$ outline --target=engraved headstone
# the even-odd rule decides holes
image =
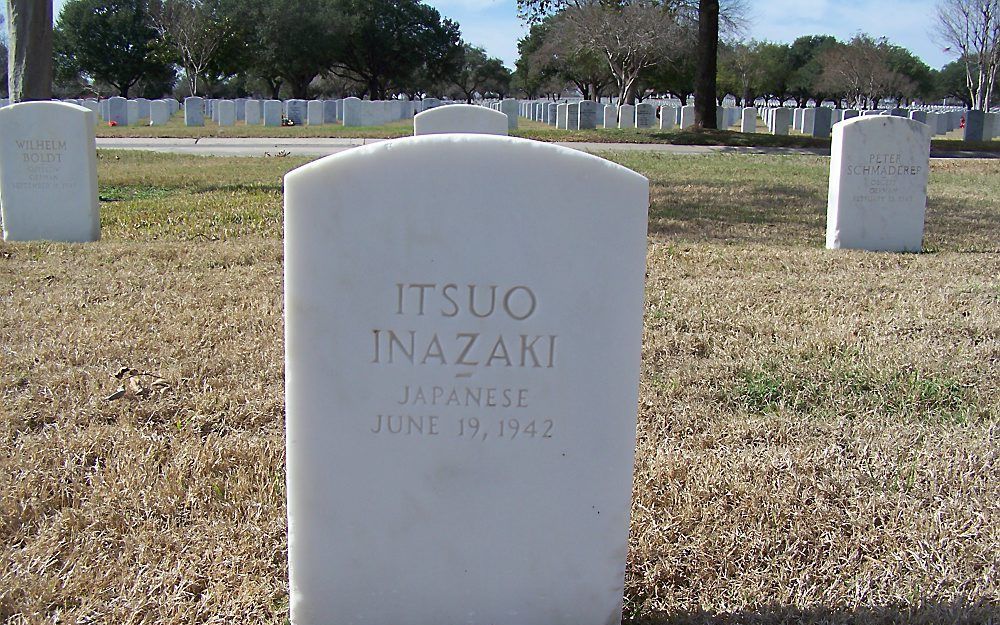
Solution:
[[[597,126],[597,119],[598,103],[591,100],[583,100],[579,103],[578,122],[577,126],[579,130],[589,129],[595,129]]]
[[[291,99],[286,102],[286,116],[294,125],[299,126],[304,125],[307,120],[307,101],[300,99]]]
[[[967,110],[965,113],[965,126],[963,130],[962,141],[983,141],[985,136],[984,130],[985,128],[985,115],[984,111],[978,110]]]
[[[253,99],[248,99],[245,104],[244,108],[245,120],[245,125],[250,126],[260,125],[262,122],[262,111],[263,103],[261,100]]]
[[[72,242],[97,241],[100,237],[100,228],[96,160],[95,125],[92,111],[83,107],[65,103],[44,101],[19,103],[0,109],[0,217],[5,241],[46,240]]]
[[[826,246],[831,249],[845,248],[875,251],[920,252],[922,247],[930,148],[930,131],[927,125],[902,117],[882,115],[857,117],[834,125],[828,203]]]
[[[295,169],[285,178],[286,418],[290,619],[293,624],[462,623],[472,625],[608,625],[620,619],[628,534],[643,307],[648,183],[641,175],[591,155],[550,144],[508,137],[451,134],[407,138],[356,148]],[[393,171],[400,184],[385,184],[385,171]]]
[[[653,128],[656,124],[656,110],[654,105],[647,102],[636,104],[635,113],[636,128]]]
[[[505,114],[485,107],[465,104],[457,104],[440,107],[419,113],[414,118],[414,135],[418,136],[423,135],[453,133],[491,134],[504,136],[508,135],[508,121]]]
[[[579,130],[579,102],[576,102],[567,104],[566,119],[566,128],[569,130]]]

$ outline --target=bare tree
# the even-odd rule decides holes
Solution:
[[[1000,0],[940,0],[937,5],[937,18],[936,31],[942,42],[965,64],[967,85],[974,110],[988,110],[1000,62]]]
[[[177,54],[186,75],[191,95],[199,95],[199,78],[210,66],[227,37],[234,31],[230,20],[213,0],[164,0],[150,3],[150,11],[155,27]]]
[[[679,29],[676,14],[658,2],[637,0],[618,6],[613,6],[596,1],[580,2],[575,6],[567,7],[559,17],[559,31],[564,47],[571,41],[577,48],[574,53],[593,52],[603,58],[616,83],[620,102],[633,102],[638,79],[641,71],[670,57],[672,44],[677,41]]]
[[[9,95],[12,101],[47,100],[52,99],[53,59],[53,0],[7,0],[8,30],[8,83]]]

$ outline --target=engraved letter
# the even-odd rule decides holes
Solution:
[[[449,294],[449,289],[453,290],[457,290],[457,285],[452,283],[451,283],[444,286],[442,290],[442,295],[453,307],[453,312],[446,312],[443,308],[441,312],[444,317],[455,317],[459,311],[459,307],[457,303]]]
[[[497,286],[493,284],[490,288],[491,296],[491,301],[489,310],[483,314],[477,313],[475,305],[475,297],[476,285],[470,283],[469,288],[469,308],[473,315],[480,318],[484,318],[490,316],[495,311],[496,295]]]
[[[527,286],[516,286],[507,291],[503,300],[503,306],[507,314],[512,318],[516,320],[524,320],[531,316],[535,310],[537,305],[537,301],[533,292]],[[523,290],[528,296],[530,300],[530,305],[525,313],[519,316],[512,311],[510,304],[511,297],[517,290]]]
[[[427,364],[428,359],[432,358],[436,358],[439,360],[439,364],[446,365],[447,363],[444,355],[443,350],[436,333],[435,333],[427,348],[424,356],[420,364]]]
[[[398,345],[400,350],[410,363],[413,364],[413,359],[415,339],[415,331],[410,331],[409,349],[402,343],[393,330],[388,330],[389,335],[388,362],[393,364],[394,360],[393,356],[395,352],[394,353],[393,345]]]
[[[469,352],[472,348],[478,338],[479,333],[458,333],[456,336],[457,339],[468,339],[467,343],[454,364],[469,366],[474,366],[480,363],[477,361],[466,361],[465,359]]]
[[[505,366],[510,367],[512,363],[509,356],[508,351],[504,343],[502,335],[497,337],[498,338],[492,349],[491,353],[485,365],[485,366],[489,367],[494,359],[499,360],[503,360],[506,364]]]

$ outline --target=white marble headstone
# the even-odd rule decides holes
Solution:
[[[5,241],[45,240],[71,242],[88,242],[100,239],[94,113],[87,108],[72,104],[45,101],[20,103],[0,109],[0,217]]]
[[[549,144],[507,137],[449,134],[393,140],[342,152],[292,171],[285,178],[286,421],[291,622],[297,625],[340,624],[607,625],[620,619],[626,558],[642,324],[648,182],[640,175],[592,155]],[[394,171],[394,184],[385,184],[385,171]]]
[[[930,148],[930,131],[927,125],[905,118],[894,116],[862,116],[843,121],[833,126],[832,151],[828,203],[826,247],[831,249],[845,248],[875,251],[918,252],[922,249]]]
[[[506,115],[500,112],[480,106],[464,104],[457,104],[431,109],[417,114],[414,118],[414,135],[418,136],[431,134],[460,133],[490,134],[504,136],[508,135],[508,119]]]
[[[204,98],[193,96],[185,98],[184,103],[184,114],[185,126],[204,126],[204,121],[205,103]]]

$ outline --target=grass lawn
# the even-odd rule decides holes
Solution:
[[[519,118],[519,128],[510,134],[514,136],[550,142],[640,143],[687,145],[715,145],[741,147],[830,148],[830,140],[814,138],[795,132],[787,136],[770,136],[762,123],[758,123],[758,133],[744,134],[733,130],[683,131],[677,129],[666,131],[651,129],[602,129],[575,131],[560,130],[543,123]],[[339,124],[316,126],[278,127],[247,126],[242,122],[230,127],[220,127],[208,118],[203,127],[184,127],[182,114],[175,114],[166,125],[154,127],[147,126],[115,127],[97,126],[97,136],[108,138],[151,138],[156,137],[187,138],[394,138],[413,135],[413,120],[402,120],[376,127],[345,127]],[[1000,141],[968,143],[961,141],[960,131],[954,131],[945,137],[933,140],[933,151],[938,152],[974,151],[1000,153]]]
[[[626,614],[642,623],[986,623],[1000,615],[1000,160],[934,161],[930,178],[926,249],[922,255],[823,250],[828,158],[720,154],[700,157],[621,152],[609,157],[650,177],[652,198],[636,467],[626,585]],[[99,161],[103,238],[99,244],[0,244],[0,623],[286,623],[288,610],[284,493],[281,176],[304,158],[209,158],[104,150]]]

